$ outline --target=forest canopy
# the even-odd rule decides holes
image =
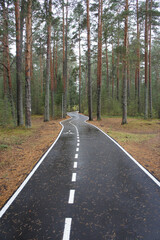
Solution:
[[[89,116],[90,121],[96,114],[99,121],[102,116],[122,116],[122,124],[127,123],[127,116],[150,118],[160,118],[160,12],[160,4],[158,0],[87,0],[83,1],[59,0],[40,0],[0,0],[0,20],[1,24],[0,35],[0,125],[4,126],[8,124],[31,127],[31,116],[35,114],[44,114],[44,121],[48,121],[52,118],[66,117],[67,111],[78,111]]]

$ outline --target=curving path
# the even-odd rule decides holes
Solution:
[[[108,137],[96,128],[84,122],[87,118],[77,113],[69,113],[72,118],[63,122],[63,130],[58,140],[44,156],[36,167],[32,172],[27,179],[0,212],[0,239],[3,240],[45,240],[49,239],[54,240],[133,240],[160,240],[160,183],[149,174],[131,158],[116,144]]]

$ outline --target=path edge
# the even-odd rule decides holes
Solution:
[[[59,122],[62,127],[60,132],[56,139],[55,140],[45,153],[44,153],[34,166],[23,182],[21,184],[10,197],[2,207],[0,210],[0,218],[2,218],[2,217],[13,202],[25,186],[31,178],[42,163],[48,154],[57,142],[59,139],[63,131],[64,127],[65,126],[61,123],[70,119],[66,119],[64,120]]]
[[[120,148],[137,166],[138,164],[139,169],[140,167],[142,171],[146,173],[145,174],[149,176],[152,180],[153,181],[160,187],[160,181],[159,181],[146,169],[135,159],[122,147],[119,143],[103,131],[103,130],[96,126],[91,123],[89,123],[87,122],[89,118],[84,121],[85,123],[90,125],[96,128],[100,131],[106,136]]]

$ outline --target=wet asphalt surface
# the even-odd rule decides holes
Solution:
[[[143,239],[148,240],[160,240],[160,188],[115,144],[101,132],[92,126],[84,122],[87,118],[76,113],[70,113],[71,118],[63,123],[64,129],[59,139],[40,166],[12,204],[0,220],[0,240],[10,240],[14,239],[19,240],[86,240],[139,240]],[[64,226],[66,218],[72,219],[69,231],[64,237]],[[69,198],[70,190],[75,190],[73,202],[69,204]],[[76,178],[72,179],[72,173],[76,173]],[[79,139],[76,137],[79,132]]]

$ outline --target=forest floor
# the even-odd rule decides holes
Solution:
[[[18,128],[0,128],[0,207],[2,207],[7,200],[14,192],[23,181],[43,154],[56,139],[61,129],[60,120],[53,120],[43,123],[43,117],[39,116],[34,116],[32,119],[32,129],[25,129],[24,127]],[[112,137],[122,146],[138,161],[156,177],[160,180],[160,120],[154,120],[148,121],[140,119],[136,119],[130,118],[127,125],[121,125],[121,118],[110,118],[105,118],[100,121],[93,120],[91,123],[97,126],[107,133],[108,135]]]
[[[32,129],[25,129],[25,127],[9,128],[0,128],[0,207],[2,207],[7,200],[14,192],[24,180],[29,173],[40,158],[46,151],[55,140],[57,137],[61,129],[61,125],[59,124],[60,120],[52,120],[48,122],[44,122],[42,116],[32,116]]]
[[[101,120],[102,121],[98,121],[94,120],[90,122],[95,125],[101,129],[111,137],[115,140],[146,169],[160,181],[160,120],[156,119],[150,120],[137,119],[133,118],[128,118],[128,124],[122,125],[121,124],[122,119],[115,117],[108,117]]]

